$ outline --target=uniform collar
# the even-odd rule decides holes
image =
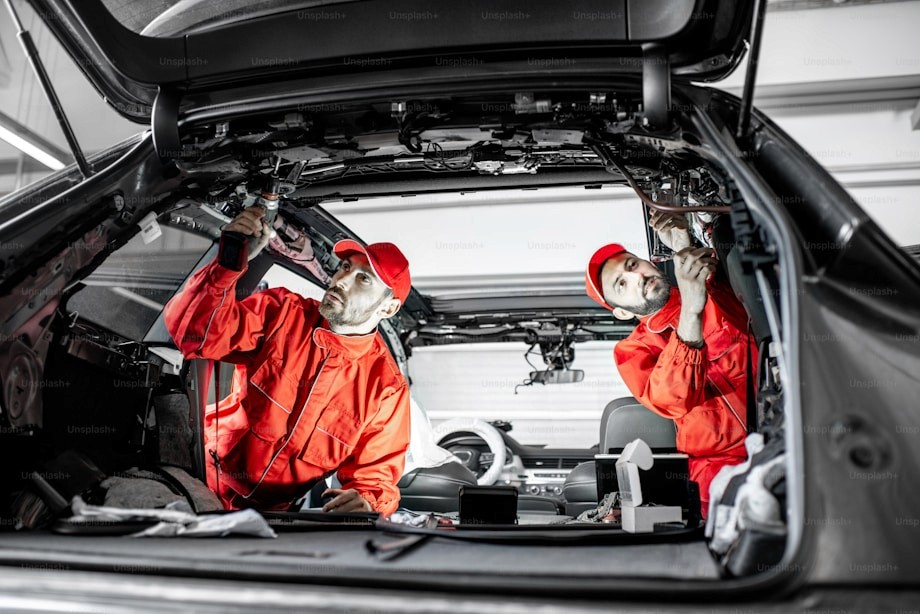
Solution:
[[[668,302],[660,309],[655,313],[645,316],[639,317],[640,322],[644,323],[647,329],[652,332],[657,333],[663,332],[668,327],[676,329],[680,314],[680,295],[677,287],[672,287]]]
[[[366,334],[353,336],[337,334],[329,329],[327,321],[323,320],[319,326],[313,330],[313,340],[316,345],[332,352],[341,354],[348,358],[353,359],[366,355],[373,349],[377,335],[377,329]]]

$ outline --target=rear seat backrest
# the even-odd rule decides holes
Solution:
[[[654,452],[676,452],[676,426],[673,420],[662,417],[643,406],[633,396],[612,400],[606,407],[602,415],[599,451],[601,454],[621,452],[626,445],[637,438],[643,439]]]
[[[599,454],[620,453],[625,445],[637,438],[641,438],[649,445],[653,452],[664,453],[676,451],[676,425],[672,420],[661,417],[643,406],[632,396],[613,400],[605,407],[600,424],[600,437]],[[597,491],[596,466],[594,460],[577,465],[566,477],[563,487],[566,515],[575,516],[597,506]]]

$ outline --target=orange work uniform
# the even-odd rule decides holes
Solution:
[[[343,336],[332,332],[318,311],[318,302],[279,287],[257,293],[237,302],[234,287],[243,273],[226,269],[214,261],[193,275],[182,291],[169,301],[164,312],[166,326],[185,357],[225,361],[236,365],[230,394],[219,403],[219,420],[212,409],[205,414],[205,451],[218,454],[219,469],[208,463],[208,483],[229,508],[285,509],[320,479],[336,471],[344,489],[356,489],[375,511],[388,515],[397,509],[400,497],[396,484],[402,475],[410,430],[409,388],[378,331],[363,336]]]
[[[697,350],[681,341],[676,333],[681,307],[679,290],[673,288],[667,304],[654,314],[641,317],[639,324],[630,335],[615,346],[614,357],[623,380],[638,401],[658,414],[675,421],[677,428],[677,449],[689,455],[690,479],[699,483],[702,512],[705,517],[708,510],[710,483],[722,466],[740,463],[747,457],[744,443],[747,432],[747,365],[749,358],[756,361],[756,343],[748,331],[746,312],[727,284],[719,280],[711,280],[707,285],[708,298],[702,316],[703,347]]]

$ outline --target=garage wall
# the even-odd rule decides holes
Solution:
[[[754,103],[824,165],[878,223],[901,246],[920,244],[920,57],[920,37],[916,36],[920,17],[920,4],[917,0],[878,2],[822,2],[818,0],[777,0],[771,3],[766,16]],[[747,63],[716,87],[740,95]]]
[[[806,109],[776,109],[770,112],[774,120],[789,133],[824,166],[897,244],[903,246],[920,244],[920,131],[909,129],[917,100],[893,100],[811,106]]]

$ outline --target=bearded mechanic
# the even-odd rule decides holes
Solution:
[[[205,447],[214,462],[208,464],[208,484],[228,508],[288,509],[324,477],[336,472],[343,488],[326,490],[324,512],[376,511],[388,515],[398,508],[399,494],[396,484],[403,471],[410,430],[409,388],[376,328],[379,322],[396,314],[412,287],[407,260],[396,246],[387,242],[363,246],[347,239],[336,244],[332,250],[342,261],[320,303],[282,288],[272,288],[236,301],[234,287],[245,271],[237,272],[221,266],[217,259],[196,272],[165,308],[165,324],[185,357],[225,361],[236,365],[229,396],[205,414]],[[270,233],[262,207],[249,207],[223,229],[252,236],[263,248]]]
[[[630,335],[615,346],[614,356],[618,369],[626,385],[640,403],[664,417],[675,420],[677,431],[677,449],[689,456],[690,479],[699,483],[702,516],[708,516],[710,482],[723,466],[740,463],[747,457],[745,452],[748,362],[756,355],[756,346],[748,331],[748,316],[728,284],[716,274],[715,252],[709,248],[693,247],[685,217],[655,211],[649,222],[664,243],[675,251],[674,265],[678,288],[674,288],[655,265],[632,254],[619,244],[610,244],[598,249],[590,259],[586,273],[586,288],[589,296],[624,320],[638,318],[639,323]]]

